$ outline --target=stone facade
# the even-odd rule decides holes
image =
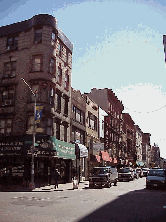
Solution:
[[[71,79],[72,57],[72,45],[68,39],[69,48],[67,47],[66,42],[63,42],[62,36],[62,32],[57,29],[56,24],[56,19],[49,15],[37,15],[31,19],[0,28],[0,75],[1,81],[0,86],[1,90],[0,105],[0,118],[3,123],[2,119],[5,119],[5,126],[7,119],[11,119],[12,125],[10,132],[6,132],[6,128],[1,130],[1,134],[19,135],[28,133],[32,134],[32,127],[29,127],[33,114],[33,107],[34,101],[33,96],[25,83],[20,79],[23,78],[32,87],[37,90],[37,104],[44,104],[43,119],[44,124],[37,129],[35,133],[46,133],[45,129],[49,128],[46,132],[52,136],[56,136],[57,128],[56,123],[60,124],[60,134],[59,139],[64,141],[65,133],[64,127],[67,127],[67,139],[65,138],[66,142],[70,142],[70,124],[71,102]],[[57,107],[57,93],[61,101],[61,108]],[[61,43],[61,49],[59,46]],[[9,90],[11,90],[11,95]]]
[[[0,100],[0,135],[3,139],[7,136],[14,137],[18,135],[25,135],[25,137],[33,134],[35,96],[36,98],[37,111],[41,106],[42,114],[41,119],[35,128],[36,138],[40,135],[44,138],[54,137],[60,141],[59,146],[63,153],[69,153],[67,149],[71,148],[67,146],[71,140],[70,135],[71,130],[70,126],[71,116],[71,83],[72,55],[73,45],[60,29],[57,28],[57,21],[53,16],[46,14],[40,14],[32,17],[31,19],[5,26],[0,27]],[[45,178],[46,182],[51,171],[57,166],[65,182],[71,180],[71,167],[72,163],[70,153],[67,158],[58,158],[59,152],[57,152],[56,157],[52,155],[51,159],[47,156],[42,156],[35,158],[35,175],[38,175],[38,170],[40,166],[43,168],[43,175],[47,175]],[[30,180],[31,155],[25,154],[24,160],[17,163],[17,166],[24,163],[25,169],[24,179]],[[16,165],[14,156],[8,155],[7,160],[14,166]],[[31,94],[31,88],[34,94]],[[28,84],[30,88],[26,85]],[[5,163],[3,163],[3,168]]]
[[[136,149],[137,157],[137,161],[142,161],[142,132],[138,125],[135,125],[135,137]]]

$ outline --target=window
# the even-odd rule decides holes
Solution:
[[[62,70],[60,66],[59,65],[58,70],[57,82],[61,84],[62,80]]]
[[[77,108],[76,109],[76,120],[80,122],[81,116],[80,110]]]
[[[49,99],[51,105],[55,104],[54,103],[54,90],[51,86],[50,88],[50,92]]]
[[[4,90],[2,93],[2,106],[9,106],[14,105],[15,90],[14,89],[10,89],[8,90]]]
[[[62,54],[62,45],[63,44],[59,43],[59,55],[61,58]]]
[[[98,117],[94,116],[94,130],[97,131],[97,118]]]
[[[36,29],[35,32],[35,37],[34,42],[37,43],[41,43],[42,41],[42,29]]]
[[[69,78],[68,71],[66,71],[65,76],[65,89],[67,89],[68,91],[69,87]]]
[[[65,96],[64,99],[65,99],[64,108],[64,114],[67,115],[68,115],[68,102],[69,100],[67,96]]]
[[[32,59],[32,72],[38,72],[42,71],[42,56],[40,55],[34,55]]]
[[[60,140],[60,123],[58,121],[56,124],[56,139]]]
[[[6,78],[11,78],[16,76],[16,61],[12,61],[10,62],[4,63],[4,73],[3,77]]]
[[[64,141],[67,142],[67,126],[64,126]]]
[[[57,111],[60,112],[61,112],[61,95],[58,91],[57,96]]]
[[[55,43],[56,39],[56,36],[54,32],[52,32],[52,39]]]
[[[9,50],[13,50],[18,49],[18,36],[13,36],[15,37],[9,37],[7,38],[7,42],[6,49]]]
[[[10,135],[12,130],[12,119],[0,119],[0,134],[3,135]]]
[[[51,74],[55,74],[55,62],[54,58],[51,58],[50,63],[50,72]]]
[[[53,119],[49,118],[47,120],[47,124],[46,128],[47,126],[46,130],[46,134],[51,136],[52,134],[52,120]]]
[[[85,116],[84,112],[81,111],[81,123],[83,123],[84,125],[85,121]]]
[[[68,63],[69,59],[69,52],[66,48],[66,63]]]

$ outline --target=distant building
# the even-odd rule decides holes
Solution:
[[[125,150],[127,154],[126,157],[126,158],[128,162],[128,163],[132,164],[136,163],[137,158],[137,154],[135,144],[135,122],[134,122],[129,114],[130,113],[124,113],[122,114],[123,118],[123,132],[125,133],[126,145],[126,150]]]
[[[151,148],[151,162],[152,162],[154,167],[156,167],[160,166],[160,149],[158,145],[154,143],[154,144]]]
[[[143,133],[142,136],[142,161],[143,161],[145,166],[149,166],[150,162],[150,150],[151,152],[150,138],[151,134],[149,133]]]
[[[138,165],[140,165],[142,161],[142,133],[143,133],[137,124],[136,126],[135,124],[135,142],[136,150],[137,160],[136,160]]]
[[[104,117],[105,126],[104,133],[104,147],[105,151],[107,151],[112,159],[112,163],[116,164],[121,161],[120,158],[120,151],[123,147],[121,141],[122,118],[122,112],[124,108],[122,102],[118,100],[117,96],[115,94],[112,90],[112,89],[105,88],[103,89],[99,89],[93,88],[90,93],[85,93],[96,102],[96,103],[109,115]]]

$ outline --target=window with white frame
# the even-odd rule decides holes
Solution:
[[[9,50],[14,50],[18,49],[18,36],[10,36],[12,37],[8,37],[7,40],[6,49]]]
[[[4,72],[3,77],[6,78],[11,78],[16,76],[16,61],[12,61],[4,63]]]
[[[58,69],[57,81],[60,85],[62,81],[62,70],[60,65],[58,68]]]
[[[14,105],[15,91],[14,89],[7,89],[9,90],[4,90],[2,93],[2,106],[10,106]]]
[[[68,71],[66,71],[65,76],[65,89],[67,89],[68,91],[69,87],[69,76]]]
[[[38,72],[42,71],[42,55],[33,55],[32,58],[32,66],[31,71],[34,72]]]
[[[51,58],[50,63],[50,72],[53,76],[55,73],[55,59],[53,58]]]
[[[10,135],[12,131],[12,119],[0,119],[0,134],[3,135]]]

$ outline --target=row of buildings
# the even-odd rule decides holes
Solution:
[[[79,90],[74,90],[71,86],[72,58],[73,44],[57,26],[57,21],[53,16],[46,14],[40,14],[32,17],[31,19],[5,26],[0,27],[0,123],[0,164],[1,176],[6,175],[18,182],[18,178],[24,181],[30,181],[31,177],[31,169],[34,114],[34,102],[36,96],[36,109],[41,120],[35,125],[35,181],[49,181],[54,171],[55,167],[59,169],[63,182],[70,182],[73,176],[78,176],[79,180],[87,178],[93,166],[103,165],[116,165],[117,167],[131,165],[148,166],[152,163],[152,158],[150,140],[150,133],[143,133],[137,124],[136,126],[129,113],[123,113],[124,108],[122,103],[110,88],[100,89],[93,88],[90,93],[86,93],[82,94]],[[31,93],[31,88],[35,96]]]

